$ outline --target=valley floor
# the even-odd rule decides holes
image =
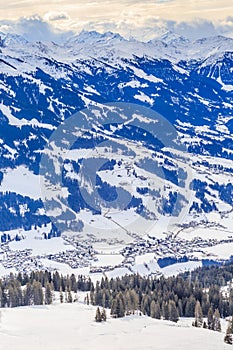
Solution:
[[[96,307],[88,306],[78,303],[73,304],[55,304],[50,306],[30,307],[23,307],[12,309],[0,309],[0,339],[1,349],[8,350],[32,350],[97,350],[101,349],[118,350],[171,350],[219,350],[230,349],[229,345],[223,343],[224,334],[202,329],[192,328],[190,319],[182,319],[176,324],[166,321],[159,321],[143,316],[132,316],[121,319],[114,319],[108,318],[107,322],[98,324],[94,320]],[[226,323],[222,321],[223,331]]]

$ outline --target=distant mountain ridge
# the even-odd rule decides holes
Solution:
[[[63,232],[77,231],[81,240],[92,234],[98,238],[99,226],[103,225],[110,230],[119,230],[127,224],[128,217],[140,218],[143,222],[137,227],[133,226],[126,232],[122,229],[122,241],[126,244],[132,241],[132,234],[142,237],[149,232],[158,237],[167,234],[176,236],[192,227],[198,229],[203,226],[221,228],[224,237],[233,237],[231,224],[233,203],[233,187],[232,183],[233,159],[233,39],[220,36],[200,39],[193,42],[170,32],[158,39],[143,43],[136,40],[127,40],[119,35],[109,32],[104,34],[83,31],[60,45],[44,42],[30,43],[21,36],[1,33],[0,74],[0,153],[1,196],[0,227],[3,242],[7,241],[8,231],[18,229],[29,230],[36,226],[51,225],[51,217],[43,207],[39,177],[41,157],[53,132],[71,116],[87,108],[95,108],[101,114],[108,103],[127,103],[150,109],[159,113],[177,130],[177,144],[181,144],[189,151],[182,160],[180,155],[162,145],[155,147],[157,141],[139,128],[123,125],[118,129],[111,120],[101,129],[97,128],[98,114],[91,119],[93,128],[79,137],[71,150],[76,150],[75,156],[67,154],[63,160],[63,189],[72,212],[61,218],[62,230],[51,226],[50,237],[59,236]],[[80,170],[89,150],[93,151],[102,139],[116,143],[116,156],[107,160],[105,166],[97,171],[95,183],[80,178]],[[77,182],[90,186],[94,186],[103,200],[97,212],[84,201]],[[117,199],[117,192],[133,195],[128,205],[114,208],[113,213],[103,204]],[[173,220],[173,232],[153,230],[153,224],[160,216]],[[187,188],[181,184],[188,179],[187,172],[189,168],[193,175]],[[178,219],[185,207],[188,213],[182,220]],[[100,236],[108,241],[116,240],[114,233],[112,238]],[[144,222],[151,223],[145,232]],[[24,178],[32,186],[25,187]],[[133,186],[131,190],[127,187],[127,180]],[[124,216],[118,216],[116,209]],[[154,170],[155,163],[158,171]]]

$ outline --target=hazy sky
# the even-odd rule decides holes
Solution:
[[[156,36],[159,31],[174,30],[180,34],[186,34],[192,37],[197,37],[205,35],[218,34],[233,36],[233,0],[133,0],[108,1],[104,0],[91,1],[85,0],[6,0],[0,0],[0,30],[5,31],[11,31],[23,33],[29,36],[39,36],[47,34],[53,36],[57,30],[78,32],[83,29],[101,31],[101,32],[109,30],[119,33],[127,37],[132,35],[138,38],[146,40]]]

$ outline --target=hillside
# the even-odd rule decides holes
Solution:
[[[123,319],[108,319],[106,323],[102,324],[94,323],[95,308],[78,304],[64,304],[44,307],[27,307],[12,309],[7,309],[1,312],[0,330],[1,338],[1,344],[5,350],[13,350],[16,340],[18,350],[27,350],[31,349],[32,343],[35,350],[42,349],[56,350],[54,349],[65,350],[78,349],[83,350],[87,349],[94,350],[98,350],[102,348],[132,350],[142,349],[149,350],[156,349],[160,350],[165,349],[183,350],[188,348],[191,350],[203,349],[216,350],[230,349],[231,347],[223,342],[224,334],[203,329],[196,329],[190,325],[191,319],[182,319],[176,324],[171,322],[154,320],[150,318],[142,316],[127,317]]]
[[[44,42],[30,43],[19,35],[1,34],[0,73],[1,100],[0,105],[0,181],[0,230],[1,234],[0,263],[1,275],[16,270],[32,270],[36,268],[83,269],[88,273],[106,271],[110,274],[121,274],[138,271],[142,274],[160,274],[168,265],[178,263],[174,270],[194,267],[214,261],[230,259],[232,254],[233,234],[231,222],[233,217],[233,187],[232,183],[233,159],[232,124],[233,94],[233,40],[221,36],[206,38],[192,42],[169,33],[159,39],[145,43],[129,40],[110,32],[104,34],[83,31],[60,45]]]

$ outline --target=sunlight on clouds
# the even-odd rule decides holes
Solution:
[[[49,12],[44,15],[44,19],[47,21],[57,21],[66,20],[70,20],[70,16],[65,12],[54,11],[50,12]]]
[[[165,19],[181,21],[191,20],[196,17],[212,20],[223,19],[233,12],[233,5],[232,0],[156,0],[113,0],[111,1],[105,0],[92,1],[84,0],[17,0],[19,1],[12,0],[0,0],[0,9],[4,9],[0,14],[0,18],[9,20],[19,18],[23,16],[29,16],[37,14],[43,17],[48,13],[55,12],[64,12],[76,22],[85,18],[90,20],[94,19],[116,21],[122,17],[122,13],[129,12],[130,15],[134,14],[135,20],[139,16],[144,18],[148,16],[158,16]]]
[[[40,33],[44,33],[47,29],[48,35],[51,31],[50,37],[56,36],[59,31],[68,31],[79,32],[83,29],[88,30],[96,30],[102,32],[110,30],[115,31],[126,37],[132,36],[145,41],[153,38],[160,33],[169,30],[174,31],[181,35],[187,34],[192,38],[196,38],[202,35],[214,35],[219,34],[232,35],[233,31],[233,22],[228,15],[233,13],[233,4],[232,0],[146,0],[100,0],[96,1],[80,0],[8,0],[7,4],[4,0],[0,0],[0,11],[1,30],[8,28],[11,31],[16,29],[20,33],[31,30],[36,38],[36,33],[32,26],[34,25]],[[33,21],[36,13],[38,20]],[[27,36],[32,36],[29,32]]]

